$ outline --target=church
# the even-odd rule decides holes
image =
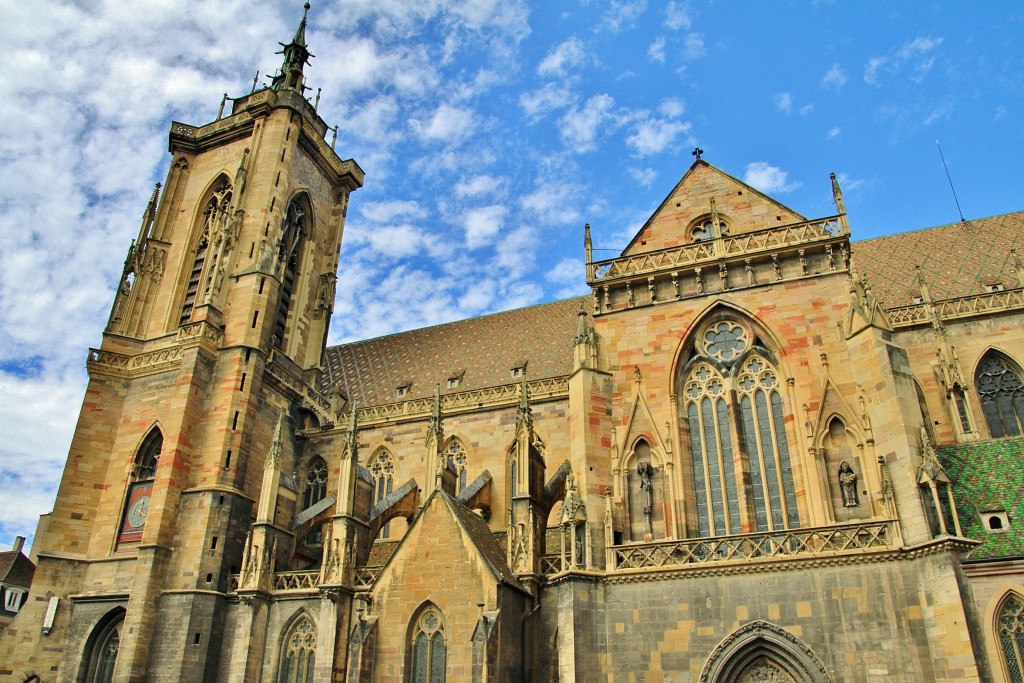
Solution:
[[[857,242],[836,176],[829,179],[836,214],[808,218],[697,156],[695,161],[617,258],[594,260],[589,225],[580,232],[589,295],[337,346],[326,346],[350,196],[365,183],[362,168],[325,140],[329,128],[302,94],[308,56],[304,17],[270,86],[238,99],[211,124],[169,126],[169,173],[146,207],[99,347],[88,351],[89,383],[51,517],[37,544],[38,564],[28,599],[0,639],[0,680],[80,683],[208,681],[395,683],[988,681],[1024,682],[1024,211]]]

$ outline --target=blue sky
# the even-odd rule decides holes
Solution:
[[[582,225],[591,223],[599,259],[620,251],[692,162],[696,144],[706,159],[811,218],[833,214],[828,172],[841,178],[854,239],[954,222],[959,218],[935,143],[939,139],[966,218],[1024,209],[1020,191],[1024,153],[1024,10],[1018,2],[965,3],[717,2],[462,0],[350,0],[313,5],[307,37],[314,55],[306,83],[323,91],[319,111],[329,125],[340,124],[338,152],[356,159],[367,172],[366,186],[354,195],[343,245],[331,342],[338,343],[583,293]],[[36,517],[52,504],[84,390],[86,349],[98,345],[123,258],[154,184],[167,172],[166,135],[171,119],[200,125],[214,119],[223,92],[239,96],[279,65],[278,43],[292,36],[302,5],[265,0],[96,2],[83,5],[53,0],[43,6],[0,0],[4,97],[0,101],[0,522],[0,549],[34,530]]]

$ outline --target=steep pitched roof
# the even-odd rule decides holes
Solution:
[[[36,566],[22,552],[10,551],[0,552],[0,583],[15,586],[30,587]]]
[[[327,348],[324,387],[336,383],[350,400],[360,406],[377,405],[397,401],[396,389],[411,382],[406,399],[428,397],[439,383],[442,393],[505,385],[517,381],[511,377],[511,370],[527,362],[527,380],[534,380],[566,375],[572,371],[572,340],[576,333],[578,314],[582,306],[589,312],[592,305],[590,297],[577,297]],[[464,370],[458,389],[445,390],[446,380]]]
[[[1024,211],[859,241],[851,245],[855,267],[865,275],[874,293],[886,308],[911,304],[920,293],[914,267],[920,265],[922,276],[934,301],[984,293],[984,285],[1002,283],[1007,289],[1019,286],[1010,249],[1016,248],[1020,258],[1024,259]]]
[[[807,220],[804,216],[703,160],[697,160],[690,168],[623,251],[624,256],[674,247],[690,241],[687,229],[693,221],[710,213],[710,201],[714,199],[722,219],[727,225],[731,235],[778,225],[797,223]]]
[[[1016,557],[1024,557],[1024,455],[1024,437],[971,443],[936,446],[936,452],[942,465],[953,482],[954,499],[964,535],[984,542],[969,556],[972,561]],[[993,533],[984,528],[980,512],[1004,509],[1010,520],[1010,527],[1005,532]]]

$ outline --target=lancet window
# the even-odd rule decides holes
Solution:
[[[1013,683],[1024,683],[1024,603],[1017,595],[1011,595],[1005,602],[998,616],[997,629],[999,642],[1009,679]]]
[[[981,360],[977,373],[976,385],[984,416],[992,437],[1016,436],[1024,433],[1024,384],[1020,370],[1012,365],[1008,359],[997,353],[991,352]]]
[[[189,323],[198,296],[207,286],[210,274],[206,272],[207,252],[220,226],[230,219],[231,209],[232,189],[227,177],[221,177],[217,182],[211,195],[203,211],[199,238],[195,248],[192,269],[190,273],[180,317],[179,324]]]
[[[751,530],[765,531],[797,527],[799,522],[788,441],[784,425],[785,414],[779,374],[770,354],[748,328],[733,320],[721,320],[704,327],[696,341],[694,355],[684,368],[683,386],[682,421],[688,429],[698,533],[702,536],[736,534]]]
[[[325,498],[327,493],[328,469],[326,464],[321,458],[317,457],[314,461],[306,477],[305,486],[303,497],[303,509],[306,509]]]
[[[124,620],[124,611],[118,611],[104,619],[96,628],[90,638],[84,664],[85,668],[84,675],[78,679],[89,683],[111,683],[119,647],[120,635]]]
[[[129,542],[141,540],[150,507],[154,481],[162,449],[163,437],[159,429],[154,427],[143,440],[132,464],[131,480],[128,488],[121,525],[118,535],[118,542]]]
[[[155,476],[162,448],[163,437],[159,429],[154,428],[145,438],[137,453],[133,475],[134,480],[139,481],[152,480]]]
[[[468,478],[467,469],[467,464],[468,458],[466,450],[462,442],[457,439],[452,439],[449,443],[444,452],[447,459],[451,461],[455,469],[458,478],[457,491],[460,492],[466,487]]]
[[[419,615],[413,625],[409,646],[411,653],[410,679],[411,683],[446,683],[446,636],[444,620],[438,609],[432,605],[428,605]]]
[[[286,214],[277,255],[281,277],[281,286],[278,301],[278,312],[273,335],[272,345],[280,349],[284,344],[287,321],[293,297],[300,256],[300,249],[303,238],[307,231],[307,212],[302,198],[297,198],[290,203]]]
[[[375,505],[388,496],[393,491],[394,463],[391,453],[385,449],[381,449],[371,461],[369,468],[374,480],[374,490],[373,501]],[[389,537],[389,522],[381,531],[380,536],[385,539]]]
[[[304,616],[298,620],[285,638],[283,645],[281,674],[279,680],[283,683],[312,683],[314,670],[317,639],[316,629],[308,617]]]

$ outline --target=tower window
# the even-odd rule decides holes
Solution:
[[[209,245],[226,227],[232,213],[231,206],[232,192],[230,184],[226,177],[222,176],[217,182],[214,190],[203,211],[200,233],[195,249],[192,268],[187,285],[179,322],[182,326],[190,321],[198,296],[209,288],[212,275],[208,266],[206,256]]]
[[[306,478],[303,500],[303,509],[307,509],[316,503],[324,499],[327,493],[328,471],[327,465],[321,458],[317,457],[309,471]]]
[[[992,437],[996,438],[1021,435],[1024,429],[1024,382],[1021,371],[999,353],[991,352],[983,359],[979,366],[976,378],[976,385],[984,416]]]
[[[272,344],[275,348],[282,348],[285,341],[286,327],[293,297],[301,253],[302,240],[307,231],[307,212],[302,198],[297,198],[289,205],[285,218],[278,253],[278,262],[281,274],[281,286],[278,299],[278,313],[274,328]]]

